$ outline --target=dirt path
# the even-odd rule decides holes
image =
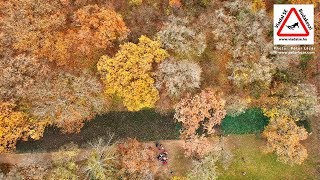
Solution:
[[[167,165],[163,165],[159,162],[160,169],[156,179],[168,179],[168,177],[185,175],[192,164],[191,160],[188,159],[184,156],[182,146],[182,140],[165,140],[160,142],[162,143],[168,153],[169,161]],[[12,154],[0,154],[0,164],[9,164],[21,166],[27,166],[31,164],[38,164],[47,165],[50,160],[57,155],[57,152],[48,152],[44,153],[34,153]],[[78,157],[84,157],[88,150],[83,149]],[[147,142],[146,144],[152,147],[155,146],[155,142]],[[82,159],[77,159],[80,161]]]

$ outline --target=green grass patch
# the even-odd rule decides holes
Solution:
[[[231,164],[227,170],[224,170],[219,164],[219,172],[220,174],[219,179],[223,180],[236,179],[264,179],[268,180],[289,179],[316,179],[316,170],[315,172],[316,163],[311,160],[313,159],[308,159],[301,165],[297,165],[291,166],[278,161],[275,154],[265,154],[261,152],[260,148],[263,147],[263,141],[257,138],[253,135],[242,135],[240,136],[228,137],[228,144],[232,145],[236,144],[233,149],[234,158]]]
[[[259,108],[251,108],[246,111],[246,112],[235,117],[228,115],[223,119],[221,127],[224,134],[247,134],[261,132],[268,123],[268,117],[264,116],[262,110]]]

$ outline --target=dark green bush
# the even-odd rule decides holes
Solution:
[[[244,113],[238,116],[234,117],[227,115],[223,120],[221,125],[222,131],[225,134],[247,134],[261,132],[268,123],[269,119],[268,117],[264,116],[262,110],[259,108],[253,108],[249,109]]]

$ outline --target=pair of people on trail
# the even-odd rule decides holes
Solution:
[[[156,142],[156,147],[158,148],[159,154],[157,157],[157,159],[161,162],[163,163],[161,164],[166,164],[168,163],[168,159],[167,155],[168,157],[168,152],[164,149],[163,145],[158,142]]]

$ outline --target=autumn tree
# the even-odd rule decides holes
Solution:
[[[175,108],[175,114],[174,116],[177,121],[182,123],[183,128],[181,132],[181,136],[184,140],[197,134],[197,130],[201,127],[207,135],[214,134],[214,125],[219,125],[226,114],[225,105],[225,101],[222,97],[222,95],[219,91],[211,89],[204,89],[200,93],[193,96],[189,94],[178,103]]]
[[[10,0],[3,3],[1,10],[4,19],[0,25],[0,29],[3,30],[5,39],[1,39],[1,45],[11,47],[18,52],[29,52],[34,56],[56,62],[59,65],[69,65],[69,69],[75,66],[88,66],[94,64],[97,55],[100,51],[110,47],[115,40],[120,40],[126,37],[128,30],[123,21],[121,16],[109,8],[100,7],[96,5],[91,5],[85,6],[80,9],[70,7],[71,3],[60,3],[60,1],[38,0],[28,0],[24,1],[20,0]]]
[[[173,16],[168,17],[168,22],[166,22],[161,30],[157,34],[165,48],[169,51],[175,52],[177,54],[184,57],[187,55],[193,54],[197,55],[201,55],[205,49],[206,48],[205,35],[201,33],[197,33],[194,29],[188,26],[190,21],[186,18],[182,18]]]
[[[224,63],[228,71],[229,80],[240,89],[252,90],[253,93],[254,91],[253,87],[257,87],[258,90],[267,90],[270,86],[271,81],[276,67],[273,61],[277,55],[272,54],[273,43],[268,36],[272,23],[269,19],[264,9],[254,12],[251,10],[252,2],[236,0],[234,1],[222,1],[223,5],[219,5],[220,8],[212,12],[201,14],[195,26],[209,34],[211,38],[210,39],[214,50],[222,52],[221,55],[230,54],[230,62]],[[225,57],[217,57],[221,59]],[[223,66],[222,64],[218,66]]]
[[[26,141],[29,137],[33,139],[39,139],[43,134],[45,128],[49,123],[49,121],[45,120],[40,121],[19,110],[15,104],[7,102],[0,102],[0,153],[11,151],[15,149],[16,144],[18,140],[22,140]]]
[[[111,142],[113,135],[110,135],[109,141],[105,142],[100,137],[97,142],[91,143],[90,142],[91,149],[89,153],[85,158],[86,159],[84,164],[83,171],[88,179],[109,179],[107,180],[115,179],[116,174],[118,170],[117,166],[118,156],[117,149],[116,145],[112,145]]]
[[[228,169],[233,158],[233,155],[228,148],[224,145],[225,143],[223,139],[223,138],[218,139],[220,140],[216,139],[217,141],[212,145],[213,147],[210,152],[201,159],[193,162],[192,169],[188,172],[187,177],[188,180],[209,179],[217,179],[218,175],[219,175],[217,165],[218,161],[226,171]]]
[[[35,58],[22,54],[14,57],[9,56],[5,56],[0,59],[0,100],[11,100],[15,101],[19,99],[25,90],[29,87],[46,78],[50,74],[50,70],[48,66],[44,64],[39,60]]]
[[[66,133],[79,132],[85,121],[92,119],[97,114],[104,112],[108,107],[108,102],[103,93],[103,86],[95,77],[88,73],[83,73],[78,76],[62,72],[55,75],[50,79],[45,80],[34,85],[25,90],[22,96],[24,100],[25,105],[29,110],[32,115],[41,119],[44,118],[48,118],[58,127],[62,128],[62,131]]]
[[[226,99],[226,110],[227,114],[233,117],[237,116],[243,113],[249,108],[249,104],[251,101],[250,97],[247,97],[247,98],[232,94],[233,95],[229,95]]]
[[[269,96],[270,97],[264,101],[266,101],[262,106],[269,110],[275,109],[279,114],[289,117],[296,121],[305,120],[309,117],[314,116],[318,116],[320,109],[319,99],[317,95],[317,90],[314,84],[304,84],[280,84],[275,87]]]
[[[102,56],[99,61],[97,67],[101,75],[104,82],[107,94],[114,94],[122,98],[124,104],[128,109],[130,111],[137,111],[146,107],[154,107],[155,102],[159,99],[159,94],[154,85],[154,80],[152,77],[152,72],[156,63],[159,63],[165,59],[168,55],[165,50],[161,49],[159,41],[154,41],[144,36],[140,36],[138,44],[131,43],[127,43],[120,46],[120,49],[114,57]]]
[[[216,163],[218,159],[217,157],[211,154],[212,155],[207,156],[202,160],[198,162],[194,162],[192,168],[190,172],[188,172],[187,177],[188,180],[192,180],[207,179],[214,180],[218,178],[217,166]]]
[[[171,96],[178,97],[183,93],[189,90],[192,90],[200,87],[201,73],[201,67],[197,64],[192,62],[184,61],[177,61],[172,59],[168,59],[160,64],[157,71],[156,72],[156,86],[160,91],[163,87]]]
[[[228,78],[233,81],[236,86],[242,87],[247,85],[251,85],[254,83],[260,82],[262,87],[267,88],[270,86],[272,79],[273,75],[275,72],[275,65],[271,62],[272,61],[264,56],[257,62],[244,61],[240,62],[231,62],[228,67],[232,72],[231,73],[231,74]]]
[[[149,173],[150,173],[154,174],[157,170],[158,168],[157,163],[158,163],[156,158],[157,154],[155,150],[151,147],[143,144],[134,139],[129,139],[124,142],[118,145],[118,150],[120,154],[120,165],[122,169],[120,172],[122,174],[123,178],[128,177],[137,177],[137,179],[141,179],[138,177],[144,176]]]
[[[52,166],[49,171],[47,176],[49,176],[47,178],[51,180],[58,179],[65,179],[76,180],[80,178],[80,174],[79,173],[80,167],[78,161],[77,163],[77,158],[80,152],[80,149],[74,144],[68,144],[66,145],[61,147],[58,152],[57,152],[53,155],[52,162]]]
[[[281,115],[276,112],[266,111],[266,115],[270,117],[270,121],[268,125],[265,129],[262,134],[267,140],[267,145],[266,152],[274,152],[278,155],[280,160],[286,163],[293,164],[301,164],[307,157],[307,150],[300,143],[300,141],[307,139],[307,132],[303,127],[299,127],[295,124],[294,120],[286,116]]]

